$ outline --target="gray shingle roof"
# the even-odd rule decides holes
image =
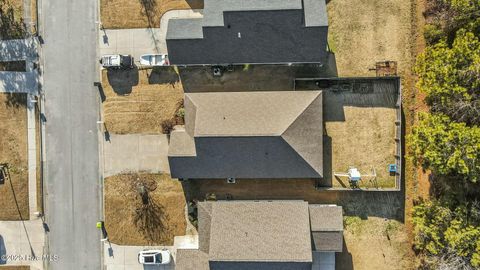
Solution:
[[[320,91],[281,91],[277,92],[234,92],[200,93],[189,93],[185,94],[186,99],[189,99],[197,108],[194,133],[194,137],[231,136],[279,136],[286,132],[300,115],[321,95]]]
[[[328,205],[311,204],[309,207],[310,219],[311,231],[343,231],[343,211],[341,206],[332,206]]]
[[[313,249],[316,251],[321,251],[326,252],[331,251],[338,252],[342,252],[343,246],[343,232],[331,231],[327,232],[312,232],[313,244]]]
[[[302,0],[231,0],[204,0],[204,26],[224,26],[223,13],[230,11],[246,11],[269,10],[291,10],[302,9]]]
[[[229,177],[244,178],[315,178],[323,176],[323,134],[322,111],[322,96],[320,91],[281,91],[277,92],[195,93],[185,94],[185,110],[186,130],[172,132],[169,149],[170,164],[172,175],[179,178],[225,178]]]
[[[341,206],[331,205],[325,205],[311,204],[309,207],[310,223],[312,234],[314,250],[319,251],[332,251],[341,252],[343,247],[343,211]]]
[[[325,0],[240,0],[204,0],[204,18],[198,18],[188,19],[174,18],[170,19],[168,27],[166,39],[194,39],[203,38],[203,27],[209,27],[224,26],[224,12],[245,11],[258,11],[291,10],[304,10],[305,24],[306,27],[328,26],[328,20]]]
[[[308,203],[301,201],[236,201],[234,202],[220,202],[212,203],[212,213],[209,248],[209,261],[261,261],[284,262],[312,262],[310,230],[308,222]]]
[[[199,250],[189,249],[178,249],[176,253],[176,262],[175,269],[180,270],[210,270],[208,258],[208,254],[203,252]]]
[[[193,19],[171,19],[168,21],[168,25],[166,37],[168,39],[199,39],[203,38],[203,18],[195,18]]]
[[[303,0],[304,9],[305,23],[306,28],[307,27],[322,26],[328,26],[328,18],[326,5],[326,1],[322,0]]]

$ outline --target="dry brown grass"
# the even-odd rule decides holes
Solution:
[[[375,76],[374,72],[367,69],[374,66],[376,61],[389,60],[398,61],[399,72],[402,76],[409,72],[413,61],[410,50],[415,43],[415,37],[412,37],[412,15],[412,1],[404,0],[331,0],[328,5],[329,27],[329,43],[333,44],[339,76]]]
[[[7,163],[8,165],[11,181],[7,180],[4,185],[0,185],[0,220],[14,220],[29,219],[28,196],[28,176],[27,125],[26,94],[9,94],[1,93],[0,98],[0,163]]]
[[[173,245],[174,236],[178,236],[185,235],[186,224],[185,209],[185,198],[181,184],[176,180],[172,180],[169,175],[161,174],[127,174],[112,176],[105,179],[105,185],[104,189],[105,199],[105,225],[108,236],[111,242],[120,245]],[[149,218],[148,226],[142,228],[141,224],[135,222],[136,210],[143,203],[132,183],[138,178],[143,179],[147,182],[156,187],[153,191],[149,192],[150,199],[152,204],[152,209],[155,213]]]
[[[376,179],[368,178],[363,179],[360,183],[360,187],[384,187],[395,188],[395,177],[389,175],[387,168],[389,164],[395,164],[395,158],[396,144],[394,140],[396,127],[395,124],[396,116],[396,112],[394,108],[369,107],[349,107],[344,107],[345,121],[325,122],[326,134],[331,138],[332,148],[332,172],[347,172],[349,167],[353,166],[359,169],[362,174],[370,174],[373,166],[377,175]],[[350,187],[347,177],[333,177],[332,182],[333,187]]]
[[[0,269],[3,270],[29,270],[31,269],[30,266],[0,266]]]
[[[404,225],[397,221],[374,217],[370,217],[366,220],[362,220],[357,217],[345,217],[346,227],[344,231],[344,238],[345,240],[343,252],[336,255],[336,269],[353,269],[357,270],[386,269],[395,270],[412,269],[414,263],[408,257],[410,247]]]
[[[103,26],[108,29],[133,28],[138,28],[159,27],[161,15],[170,10],[187,9],[203,9],[203,0],[100,0],[101,20]]]
[[[24,4],[23,0],[3,0],[5,6],[13,8],[14,13],[14,17],[19,20],[24,17],[23,16],[24,8]]]
[[[118,134],[138,133],[157,134],[162,134],[162,122],[175,118],[176,111],[183,102],[183,89],[176,74],[173,69],[139,70],[134,69],[130,71],[104,71],[102,81],[105,98],[103,105],[103,109],[106,129],[111,133]]]

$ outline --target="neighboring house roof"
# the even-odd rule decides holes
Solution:
[[[342,217],[343,213],[343,210],[341,206],[332,205],[328,205],[311,204],[309,207],[310,219],[311,231],[343,231],[343,221]]]
[[[311,228],[314,247],[314,251],[332,251],[341,252],[343,247],[343,211],[341,206],[323,205],[309,205],[310,224]]]
[[[326,59],[328,23],[326,4],[325,0],[204,0],[203,18],[173,18],[169,20],[166,37],[170,63],[176,65],[203,65],[226,64],[265,63],[323,63]]]
[[[323,147],[322,95],[320,91],[281,91],[273,92],[185,93],[185,129],[172,132],[169,149],[169,158],[172,175],[178,178],[226,178],[230,177],[243,178],[320,178],[323,174]]]
[[[209,261],[251,261],[256,262],[260,261],[283,262],[312,262],[312,257],[310,242],[310,230],[308,222],[308,203],[301,201],[278,201],[272,202],[264,201],[258,202],[250,201],[238,202],[218,202],[212,205],[212,213],[209,248]]]
[[[210,270],[208,258],[208,254],[199,250],[191,249],[178,249],[176,253],[176,262],[175,269],[180,270]]]
[[[327,206],[327,210],[323,209],[316,211],[318,205],[310,205],[303,201],[219,201],[215,202],[198,202],[198,216],[199,250],[177,250],[176,270],[210,270],[226,269],[230,270],[261,269],[291,270],[296,269],[311,269],[313,261],[312,251],[311,224],[323,219],[342,219],[341,207]],[[339,228],[335,222],[323,221],[319,223],[322,228]],[[334,237],[328,241],[339,241]],[[312,213],[316,215],[324,215],[311,217]],[[340,245],[344,240],[340,239]]]

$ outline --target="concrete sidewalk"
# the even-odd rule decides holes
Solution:
[[[99,43],[100,55],[113,54],[129,54],[133,56],[137,64],[142,54],[166,54],[167,50],[165,38],[168,26],[168,21],[172,18],[198,18],[203,16],[202,14],[203,10],[174,10],[166,12],[162,17],[159,28],[120,29],[106,29],[99,31]]]
[[[38,58],[37,47],[37,43],[36,38],[31,37],[26,39],[8,40],[0,40],[0,61],[11,61],[26,60],[33,61]]]
[[[0,265],[4,264],[9,265],[30,265],[31,270],[36,270],[43,269],[44,260],[50,259],[55,260],[54,254],[50,257],[42,257],[44,255],[44,244],[45,238],[42,220],[38,218],[34,220],[24,221],[0,221],[0,255],[4,258],[0,258]]]
[[[110,135],[110,141],[104,141],[104,177],[106,177],[125,172],[138,172],[142,171],[146,172],[157,173],[163,172],[170,173],[168,162],[168,140],[166,135],[154,135],[132,134],[126,135]]]

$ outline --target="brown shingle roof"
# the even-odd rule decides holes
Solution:
[[[309,207],[310,219],[311,231],[343,231],[343,211],[341,206],[331,205],[310,204]]]
[[[214,261],[251,261],[294,262],[312,262],[310,230],[308,219],[308,203],[301,201],[262,201],[258,202],[252,201],[237,201],[235,202],[217,202],[212,205],[212,214],[209,249],[209,260]]]
[[[233,92],[189,93],[185,95],[185,131],[176,131],[172,133],[169,148],[169,159],[172,176],[179,178],[226,178],[230,177],[243,178],[317,178],[323,176],[323,108],[321,91],[273,91],[269,92]]]
[[[189,249],[178,249],[176,255],[176,262],[175,269],[180,270],[210,270],[208,258],[208,254],[203,252],[199,250]]]

